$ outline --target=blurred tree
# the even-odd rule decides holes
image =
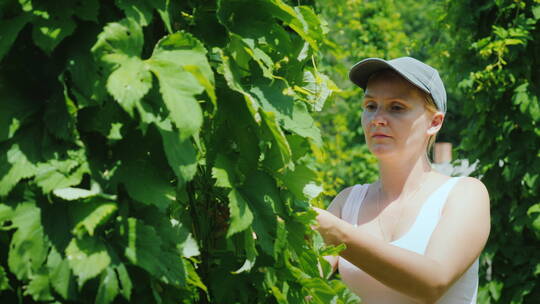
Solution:
[[[454,147],[459,145],[460,141],[460,137],[459,133],[466,122],[461,110],[462,102],[454,93],[457,88],[455,84],[450,82],[450,78],[446,66],[448,62],[446,59],[450,56],[447,46],[452,41],[453,36],[449,29],[449,24],[445,22],[446,8],[444,0],[405,0],[396,2],[397,9],[403,24],[403,29],[410,41],[406,49],[409,56],[416,58],[433,66],[439,71],[440,75],[444,82],[447,93],[447,111],[443,128],[440,131],[437,136],[437,142],[451,142]],[[455,155],[455,158],[462,158],[462,155]]]
[[[445,21],[454,39],[447,41],[448,57],[444,58],[450,87],[460,87],[455,92],[465,122],[459,135],[462,141],[458,149],[460,154],[467,156],[471,161],[480,160],[475,175],[480,176],[490,192],[492,208],[492,229],[489,241],[481,259],[481,275],[479,303],[537,303],[540,296],[540,257],[537,253],[540,243],[540,196],[539,192],[540,158],[540,105],[538,100],[540,91],[540,1],[504,0],[495,1],[491,0],[475,1],[463,0],[459,1],[447,1]]]

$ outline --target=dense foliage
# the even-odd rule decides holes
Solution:
[[[128,302],[149,303],[301,303],[311,294],[311,303],[352,303],[358,301],[339,280],[327,280],[329,268],[320,256],[337,251],[326,247],[310,228],[315,212],[309,211],[309,202],[321,192],[310,153],[322,146],[321,134],[309,112],[321,110],[333,84],[315,66],[324,33],[324,24],[310,6],[289,4],[281,0],[159,1],[52,1],[24,0],[0,2],[0,13],[0,284],[2,303],[42,301],[94,303]],[[322,266],[326,277],[320,278],[318,265]]]
[[[449,1],[445,22],[454,36],[451,44],[447,44],[449,55],[445,65],[450,86],[460,90],[454,90],[456,103],[465,119],[465,123],[459,136],[462,141],[458,152],[473,161],[479,159],[479,166],[476,173],[486,185],[490,193],[492,208],[492,228],[489,241],[482,257],[479,303],[537,303],[540,296],[540,257],[537,252],[540,245],[540,136],[540,25],[540,2],[507,0],[497,1],[464,1]]]

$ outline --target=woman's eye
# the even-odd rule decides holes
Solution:
[[[371,110],[375,110],[376,108],[377,107],[373,104],[369,104],[365,106],[366,109]]]
[[[405,107],[394,105],[390,108],[394,111],[400,111],[404,109],[404,108]]]

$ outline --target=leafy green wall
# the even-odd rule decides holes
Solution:
[[[321,134],[310,113],[321,109],[329,93],[329,80],[314,65],[323,42],[324,28],[311,6],[278,0],[162,1],[1,1],[0,10],[0,297],[3,303],[26,303],[46,301],[86,303],[136,302],[151,303],[302,303],[309,294],[312,303],[354,303],[356,299],[339,280],[328,280],[328,264],[322,265],[326,278],[320,278],[318,264],[334,249],[324,247],[309,226],[315,215],[307,203],[321,192],[311,155],[313,149],[322,145]]]

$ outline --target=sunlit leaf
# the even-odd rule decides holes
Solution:
[[[36,172],[36,167],[27,157],[18,144],[13,144],[8,150],[0,148],[4,152],[0,154],[1,163],[0,161],[0,196],[6,195],[21,179],[33,176]]]
[[[163,140],[163,145],[169,164],[178,178],[180,178],[181,182],[187,182],[191,180],[196,173],[197,165],[197,155],[192,143],[187,139],[182,141],[179,133],[171,130],[165,130],[161,129],[159,130]]]
[[[43,227],[41,224],[41,210],[33,202],[25,202],[17,206],[13,214],[12,220],[13,226],[17,228],[13,236],[11,241],[8,259],[8,265],[11,272],[20,280],[29,278],[40,269],[47,256],[48,246],[43,234]]]
[[[248,204],[242,196],[242,194],[235,189],[232,189],[228,196],[229,200],[229,206],[231,221],[229,228],[227,232],[227,237],[244,230],[250,226],[253,220],[253,215],[250,209]]]
[[[73,220],[76,224],[73,230],[74,234],[82,235],[82,231],[86,231],[92,237],[96,228],[106,222],[114,213],[117,209],[117,203],[95,198],[87,202],[74,202],[71,209],[73,216]]]
[[[29,295],[36,301],[49,301],[54,299],[51,292],[50,283],[50,279],[48,271],[44,268],[41,268],[38,272],[32,275],[31,280],[25,293],[25,294]]]
[[[119,61],[125,60],[125,57],[139,57],[141,52],[144,41],[141,27],[137,22],[130,18],[126,18],[118,22],[110,23],[103,28],[103,32],[99,34],[96,44],[92,48],[92,52],[99,58],[105,62],[116,63]]]
[[[96,297],[95,303],[104,304],[112,303],[118,294],[119,290],[119,283],[115,271],[111,267],[107,267],[101,276],[97,294]]]
[[[105,270],[110,263],[111,259],[104,244],[99,239],[86,236],[81,239],[72,239],[65,252],[68,262],[73,272],[77,276],[79,287],[82,287],[86,281],[97,276]]]
[[[195,38],[189,34],[184,32],[178,32],[165,37],[158,42],[151,57],[148,61],[149,68],[155,74],[159,81],[163,100],[169,111],[172,120],[178,128],[180,132],[180,138],[184,140],[199,131],[203,120],[201,107],[194,96],[201,93],[208,87],[208,83],[213,83],[213,73],[208,63],[204,46]],[[198,67],[195,75],[191,72],[193,68],[184,69],[186,65]],[[202,84],[199,80],[201,74],[207,79]]]
[[[47,266],[49,273],[50,283],[53,288],[62,298],[67,300],[72,299],[76,296],[77,289],[76,288],[76,283],[69,265],[68,261],[62,257],[56,249],[52,248],[47,260]]]
[[[148,92],[152,85],[152,78],[151,74],[143,61],[136,57],[119,57],[116,62],[120,65],[109,77],[107,83],[107,88],[110,93],[127,112],[132,115],[137,102]]]

